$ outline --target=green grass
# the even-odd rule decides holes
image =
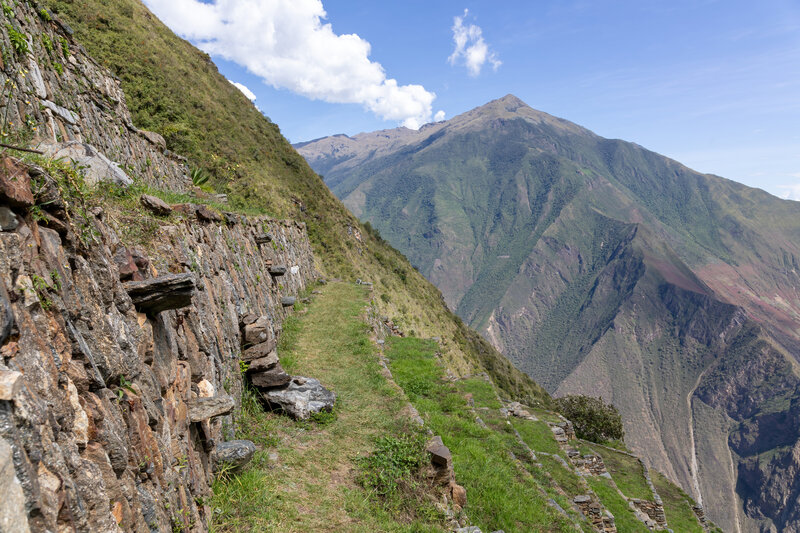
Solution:
[[[526,443],[534,452],[538,451],[553,454],[563,455],[563,452],[556,441],[550,428],[545,422],[539,421],[531,421],[512,417],[511,422]]]
[[[468,504],[466,509],[474,524],[487,531],[502,529],[507,532],[552,531],[567,531],[571,529],[569,522],[546,504],[546,499],[534,478],[508,455],[518,445],[511,433],[481,428],[476,422],[464,399],[462,387],[445,381],[434,356],[435,344],[421,339],[392,337],[387,343],[387,355],[396,381],[407,393],[430,429],[441,437],[452,453],[457,482],[467,489]],[[497,424],[496,414],[490,411],[479,411],[480,416],[486,416],[488,424]],[[515,453],[524,459],[523,452],[516,449]],[[482,397],[486,396],[486,388],[478,387],[483,392]]]
[[[658,472],[651,471],[651,478],[663,502],[665,513],[669,527],[675,531],[690,533],[702,533],[703,530],[699,522],[691,509],[691,498],[675,485]]]
[[[634,513],[629,507],[627,502],[617,491],[613,486],[610,480],[600,477],[591,477],[586,480],[592,489],[600,499],[605,507],[611,512],[614,517],[617,528],[620,533],[646,533],[649,531],[645,525],[635,517]]]
[[[359,472],[375,472],[359,465],[394,460],[385,458],[387,442],[419,442],[408,421],[401,413],[405,401],[380,373],[376,350],[368,336],[368,329],[361,317],[366,302],[363,288],[341,283],[327,285],[304,314],[286,324],[280,354],[282,361],[292,357],[294,374],[313,376],[337,394],[336,416],[326,418],[325,423],[298,423],[280,414],[263,411],[252,391],[244,393],[242,410],[237,421],[237,437],[253,440],[260,448],[251,464],[240,474],[227,476],[214,482],[214,496],[210,506],[216,509],[211,530],[219,532],[240,531],[334,531],[351,532],[391,531],[395,532],[442,531],[442,517],[427,498],[425,480],[415,478],[415,465],[426,458],[417,446],[415,459],[407,450],[400,461],[402,471],[388,480],[396,489],[380,497],[359,481]],[[277,464],[270,460],[269,453],[277,453]]]
[[[571,497],[587,494],[586,489],[579,476],[574,471],[566,469],[558,460],[552,457],[544,455],[538,455],[538,459],[551,475],[556,483]]]
[[[483,407],[494,409],[498,409],[503,406],[498,400],[493,385],[482,378],[470,378],[458,382],[458,388],[465,394],[471,394],[476,408]]]
[[[641,464],[638,459],[627,455],[609,450],[605,448],[593,447],[595,453],[603,458],[606,467],[619,488],[627,497],[652,501],[654,496],[648,485],[644,476],[644,471]]]

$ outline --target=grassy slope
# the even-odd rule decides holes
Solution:
[[[349,532],[396,531],[443,531],[436,513],[426,509],[425,503],[414,502],[417,516],[402,507],[392,513],[377,504],[355,480],[353,473],[355,459],[371,453],[376,437],[408,433],[408,419],[402,415],[403,398],[381,375],[375,346],[368,337],[368,329],[360,318],[367,300],[364,289],[348,284],[332,284],[325,287],[305,314],[289,322],[281,341],[281,359],[294,374],[317,377],[338,395],[335,419],[323,424],[294,422],[286,417],[263,411],[251,391],[245,398],[242,416],[238,421],[237,437],[253,440],[260,448],[253,462],[241,475],[216,481],[213,505],[221,510],[214,515],[214,531],[345,531]]]
[[[191,165],[207,169],[214,177],[214,187],[227,193],[233,207],[264,211],[278,217],[289,217],[306,222],[321,269],[326,275],[373,281],[381,310],[404,330],[446,339],[442,350],[453,371],[465,373],[484,368],[503,389],[516,396],[549,402],[547,394],[445,308],[439,291],[419,274],[403,256],[379,238],[361,230],[364,242],[359,242],[348,228],[361,228],[360,224],[341,204],[280,133],[279,128],[268,120],[235,88],[222,77],[207,56],[173,34],[137,0],[48,0],[48,6],[75,29],[75,38],[86,47],[90,54],[120,77],[136,126],[164,134],[170,149],[188,156]]]

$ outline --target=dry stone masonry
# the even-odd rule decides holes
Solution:
[[[103,209],[94,209],[87,220],[72,221],[91,227],[92,245],[82,245],[58,200],[43,206],[44,218],[31,216],[30,173],[43,180],[42,170],[7,158],[0,166],[0,204],[16,221],[0,232],[0,477],[7,495],[0,502],[0,528],[4,531],[138,531],[205,530],[212,510],[206,505],[214,469],[221,463],[240,468],[256,451],[252,443],[233,440],[242,387],[241,362],[250,358],[252,369],[269,370],[283,319],[293,310],[283,305],[282,299],[296,296],[316,277],[313,257],[303,223],[229,215],[220,223],[196,215],[162,221],[151,243],[145,247],[126,246],[106,221]],[[270,244],[259,245],[255,238],[266,231],[274,237]],[[287,265],[281,277],[271,276],[269,272],[275,264]]]

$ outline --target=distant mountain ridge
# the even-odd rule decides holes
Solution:
[[[800,352],[800,205],[716,176],[702,174],[630,142],[605,139],[577,125],[530,108],[512,94],[446,121],[427,125],[417,131],[401,128],[348,136],[337,135],[295,146],[352,212],[375,227],[441,289],[449,305],[527,373],[557,394],[576,392],[603,396],[621,407],[632,447],[705,503],[713,519],[730,531],[758,531],[763,527],[800,532],[800,485],[789,473],[800,465],[800,435],[798,359]],[[732,499],[737,500],[737,513],[729,512]]]

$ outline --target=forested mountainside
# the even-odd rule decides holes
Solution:
[[[579,393],[602,396],[621,408],[633,449],[705,504],[711,516],[728,530],[759,531],[761,527],[798,528],[798,487],[793,477],[800,438],[800,421],[797,416],[800,302],[797,260],[800,256],[800,205],[719,177],[699,173],[633,143],[606,139],[567,121],[536,111],[511,94],[456,117],[414,131],[403,128],[349,136],[336,135],[295,146],[351,211],[375,228],[441,289],[449,306],[518,366],[556,395]]]

